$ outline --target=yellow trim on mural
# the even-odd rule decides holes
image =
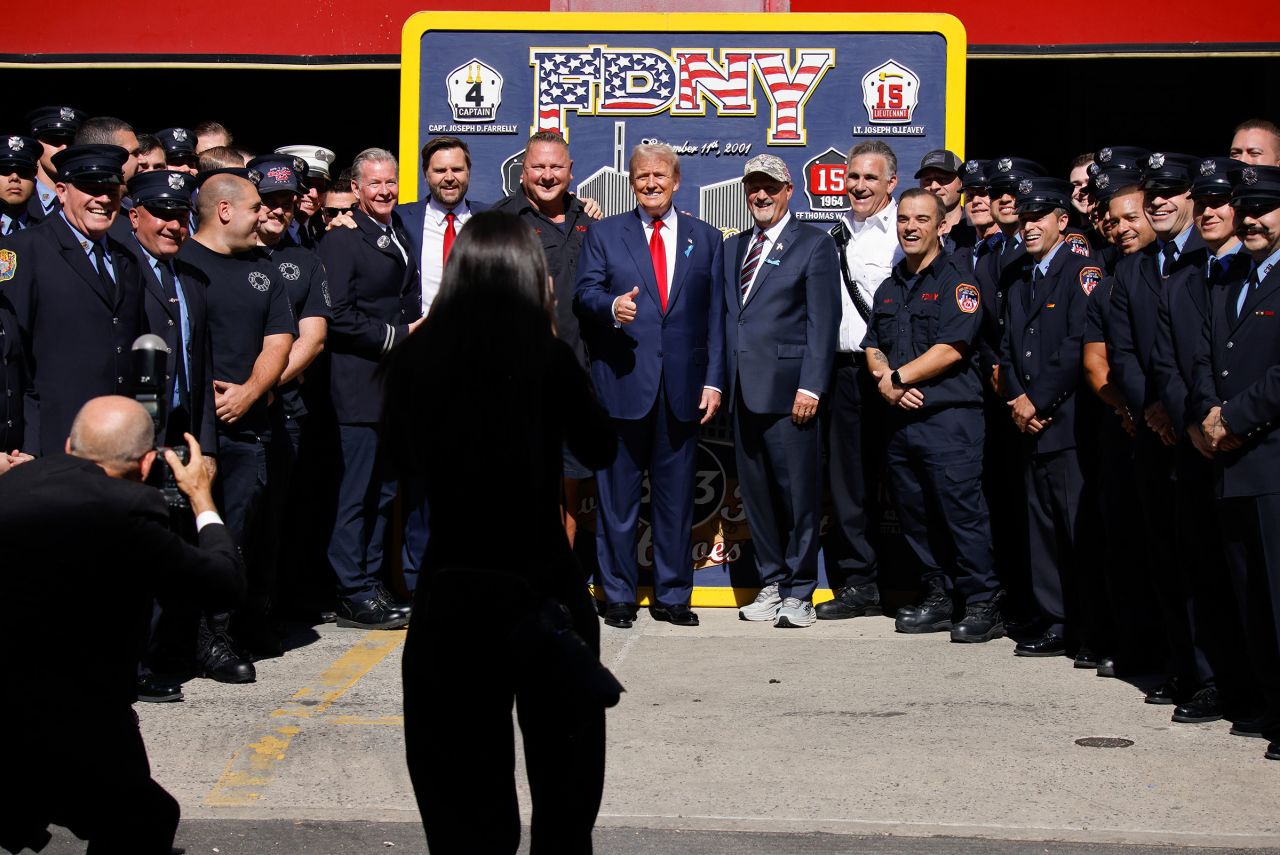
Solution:
[[[428,31],[505,31],[595,33],[628,32],[693,33],[758,33],[776,38],[785,33],[939,33],[946,43],[946,111],[945,146],[963,159],[967,35],[961,22],[952,15],[932,13],[567,13],[495,12],[418,12],[403,25],[401,58],[400,201],[416,201],[420,174],[418,129],[421,98],[421,39]]]

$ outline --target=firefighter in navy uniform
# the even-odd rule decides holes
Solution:
[[[93,396],[132,393],[131,347],[134,340],[146,330],[140,268],[129,250],[106,233],[118,215],[122,191],[122,168],[128,152],[112,145],[75,145],[57,153],[52,161],[61,174],[56,189],[62,202],[61,210],[39,225],[2,240],[8,280],[3,286],[16,318],[28,374],[25,401],[24,450],[35,455],[61,452],[76,412]]]
[[[978,361],[984,388],[985,444],[984,492],[991,511],[996,572],[1009,593],[1004,608],[1015,627],[1037,628],[1035,607],[1029,583],[1026,506],[1021,465],[1018,456],[1008,451],[1021,443],[1020,435],[1009,416],[1009,408],[998,386],[1005,318],[1005,304],[1009,286],[1031,270],[1022,241],[1016,209],[1017,187],[1022,180],[1045,175],[1045,170],[1037,163],[1022,158],[1002,157],[984,162],[988,206],[996,228],[978,247],[973,263],[974,282],[981,291],[980,336],[977,342]]]
[[[1147,596],[1157,601],[1163,639],[1168,649],[1167,680],[1147,694],[1148,704],[1178,704],[1191,699],[1198,691],[1213,684],[1203,656],[1197,654],[1191,628],[1187,583],[1169,572],[1176,562],[1173,538],[1167,536],[1175,514],[1175,449],[1179,432],[1163,402],[1153,366],[1157,329],[1159,299],[1176,271],[1192,263],[1205,244],[1194,229],[1190,193],[1193,171],[1198,172],[1200,157],[1153,151],[1142,162],[1143,211],[1156,239],[1118,264],[1112,293],[1114,346],[1110,355],[1121,392],[1136,429],[1135,456],[1139,504],[1146,538]]]
[[[1224,157],[1202,159],[1194,172],[1191,193],[1195,229],[1206,245],[1194,251],[1166,281],[1158,302],[1156,337],[1152,363],[1153,379],[1178,438],[1175,450],[1175,564],[1168,568],[1167,584],[1181,586],[1188,613],[1198,692],[1174,710],[1174,722],[1206,722],[1220,719],[1228,711],[1238,719],[1253,706],[1240,665],[1245,654],[1229,586],[1223,552],[1212,500],[1212,454],[1203,438],[1200,415],[1190,403],[1190,392],[1195,382],[1195,358],[1207,335],[1211,292],[1228,280],[1242,280],[1251,262],[1235,232],[1236,218],[1230,203],[1229,171],[1239,168],[1239,162]]]
[[[29,206],[34,196],[39,159],[43,150],[42,143],[31,137],[12,135],[0,139],[0,237],[31,227],[40,221],[32,217]]]
[[[1227,561],[1240,608],[1239,615],[1252,653],[1253,675],[1265,701],[1262,715],[1255,722],[1237,722],[1232,733],[1260,733],[1270,741],[1264,756],[1280,761],[1280,556],[1280,370],[1280,206],[1280,167],[1244,166],[1229,174],[1233,185],[1231,203],[1238,219],[1238,232],[1251,262],[1243,277],[1232,277],[1211,292],[1209,347],[1201,350],[1197,360],[1195,396],[1205,438],[1215,453],[1215,485]]]
[[[43,151],[39,158],[36,190],[28,205],[29,218],[33,222],[41,222],[57,211],[61,204],[55,188],[58,178],[58,168],[53,162],[52,157],[71,145],[80,126],[87,118],[86,114],[72,107],[64,106],[45,106],[32,111],[26,117],[30,130],[30,135],[41,143]]]
[[[863,345],[881,396],[890,407],[887,417],[890,437],[887,452],[891,490],[906,540],[922,567],[927,593],[920,604],[898,610],[894,628],[901,632],[918,633],[950,630],[953,642],[984,642],[1004,635],[999,583],[993,571],[989,519],[981,488],[984,426],[981,383],[971,351],[979,330],[981,292],[959,265],[942,254],[937,232],[945,211],[940,199],[920,187],[904,192],[897,209],[897,231],[905,256],[874,294],[873,313]],[[964,618],[955,622],[953,595],[965,604]]]
[[[1085,501],[1085,481],[1078,452],[1081,435],[1089,432],[1088,398],[1079,394],[1083,382],[1082,345],[1088,296],[1103,279],[1102,270],[1069,249],[1066,233],[1071,192],[1070,182],[1046,177],[1020,180],[1016,203],[1023,245],[1032,267],[1009,284],[1000,376],[1010,418],[1021,435],[1024,480],[1028,506],[1028,538],[1032,592],[1046,631],[1040,638],[1019,643],[1014,650],[1020,656],[1056,656],[1065,654],[1069,638],[1082,634],[1080,570],[1093,561],[1091,535],[1097,528],[1090,502]]]

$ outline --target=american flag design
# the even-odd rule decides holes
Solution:
[[[601,77],[601,52],[599,47],[586,51],[572,49],[530,50],[530,63],[537,71],[537,131],[554,131],[568,138],[565,116],[565,110],[590,111],[593,105],[593,85]]]
[[[769,53],[754,52],[754,61],[765,84],[766,95],[772,104],[773,114],[768,137],[768,144],[803,144],[806,136],[802,119],[803,103],[816,87],[818,80],[835,65],[834,50],[800,51],[794,68],[788,65],[786,50]]]
[[[750,97],[751,81],[751,54],[747,52],[725,53],[722,64],[714,62],[709,51],[677,51],[675,55],[680,70],[678,99],[673,113],[700,114],[704,111],[702,95],[713,101],[720,113],[740,112],[750,114],[754,106]]]

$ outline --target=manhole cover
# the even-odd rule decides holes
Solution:
[[[1087,737],[1075,740],[1076,745],[1084,747],[1105,748],[1127,748],[1134,744],[1133,740],[1123,738],[1105,737]]]

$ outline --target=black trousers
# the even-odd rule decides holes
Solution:
[[[1061,637],[1079,638],[1081,625],[1078,591],[1079,566],[1083,563],[1082,545],[1085,534],[1082,530],[1081,514],[1084,479],[1076,449],[1070,448],[1046,454],[1030,456],[1025,465],[1025,489],[1028,502],[1028,535],[1031,586],[1035,601],[1047,630]]]
[[[15,725],[8,717],[0,717],[6,733],[19,734],[10,753],[14,771],[22,774],[22,783],[8,798],[0,828],[0,843],[14,839],[37,840],[38,831],[51,823],[65,827],[81,839],[88,840],[87,855],[114,855],[121,852],[142,855],[169,855],[181,814],[177,801],[151,778],[147,755],[132,706],[121,704],[80,706],[71,712],[43,708],[37,721],[28,710]]]
[[[511,711],[514,701],[521,731],[532,798],[531,854],[536,855],[586,855],[592,851],[591,832],[602,797],[605,753],[605,710],[558,689],[555,680],[538,672],[538,663],[521,662],[512,640],[500,630],[477,633],[468,610],[459,608],[455,588],[503,590],[504,627],[517,622],[522,607],[512,608],[515,586],[497,573],[451,572],[423,574],[415,598],[415,618],[409,629],[403,661],[406,758],[431,855],[498,855],[516,852],[521,837],[514,774],[515,753]],[[557,597],[570,610],[574,629],[598,655],[600,622],[580,576],[566,579]]]
[[[1280,600],[1280,494],[1218,500],[1217,506],[1225,554],[1238,607],[1238,616],[1248,648],[1253,681],[1262,699],[1263,735],[1271,740],[1280,739]]]
[[[832,505],[832,521],[821,543],[828,578],[834,588],[877,582],[878,570],[876,545],[878,541],[880,476],[883,467],[885,438],[884,407],[862,353],[837,353],[828,395],[823,398],[818,412]]]

